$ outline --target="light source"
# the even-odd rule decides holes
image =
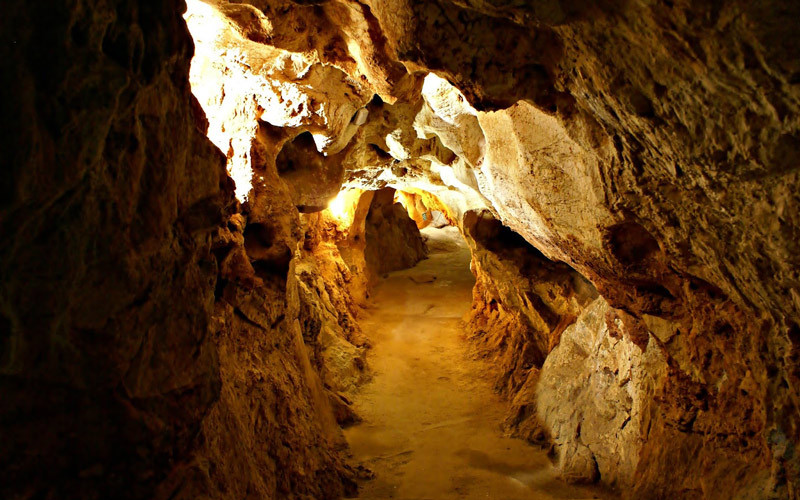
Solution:
[[[355,214],[355,210],[359,199],[363,191],[356,188],[348,188],[340,191],[328,204],[325,212],[340,228],[345,229],[349,228],[353,221]]]

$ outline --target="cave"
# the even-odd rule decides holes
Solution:
[[[0,192],[0,499],[166,499],[565,498],[800,500],[800,3],[789,0],[650,1],[316,0],[141,0],[27,2],[12,0],[3,8],[0,51],[3,171]]]

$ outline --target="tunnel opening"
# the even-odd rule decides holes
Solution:
[[[460,218],[434,194],[420,189],[383,188],[376,191],[349,189],[335,197],[321,217],[334,220],[338,231],[333,236],[337,250],[350,271],[350,286],[366,288],[357,320],[361,334],[370,346],[360,362],[368,381],[338,389],[347,410],[341,421],[353,458],[370,467],[375,479],[360,481],[361,495],[379,497],[391,491],[448,498],[453,494],[452,484],[438,484],[438,478],[459,475],[466,484],[483,481],[483,488],[505,498],[525,498],[533,487],[527,478],[541,468],[541,455],[523,441],[501,437],[496,426],[508,418],[504,398],[513,398],[520,390],[525,377],[542,368],[545,357],[558,343],[559,335],[577,319],[578,303],[585,305],[598,296],[591,284],[570,267],[550,260],[487,212],[469,212]],[[484,308],[485,283],[494,286],[505,278],[517,280],[513,294],[495,293]],[[519,304],[524,303],[530,318],[514,324],[515,331],[490,311],[509,317]],[[564,492],[580,497],[590,492],[565,486]],[[514,464],[507,469],[485,469],[500,463]],[[545,293],[534,286],[544,282],[552,287]],[[497,275],[496,264],[506,267],[507,275]],[[438,459],[438,468],[432,471],[426,464]],[[360,286],[356,274],[367,274]],[[508,480],[516,481],[519,486],[508,487]],[[572,309],[561,304],[571,299]],[[528,443],[543,443],[528,436]]]

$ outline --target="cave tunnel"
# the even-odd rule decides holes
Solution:
[[[27,2],[10,0],[0,16],[0,66],[3,168],[0,209],[0,499],[61,499],[583,499],[800,500],[800,3],[794,1],[614,2],[403,0],[140,0]]]

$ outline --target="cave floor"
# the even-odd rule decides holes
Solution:
[[[375,377],[354,396],[354,408],[363,419],[362,423],[344,430],[355,462],[373,471],[375,478],[360,483],[360,499],[511,499],[599,498],[596,491],[569,485],[558,480],[545,452],[520,440],[504,437],[500,427],[507,405],[492,391],[485,364],[468,356],[468,347],[463,337],[462,317],[470,307],[474,279],[469,270],[469,251],[456,228],[422,230],[428,238],[430,257],[411,269],[392,273],[377,286],[361,324],[373,345],[367,359]]]

